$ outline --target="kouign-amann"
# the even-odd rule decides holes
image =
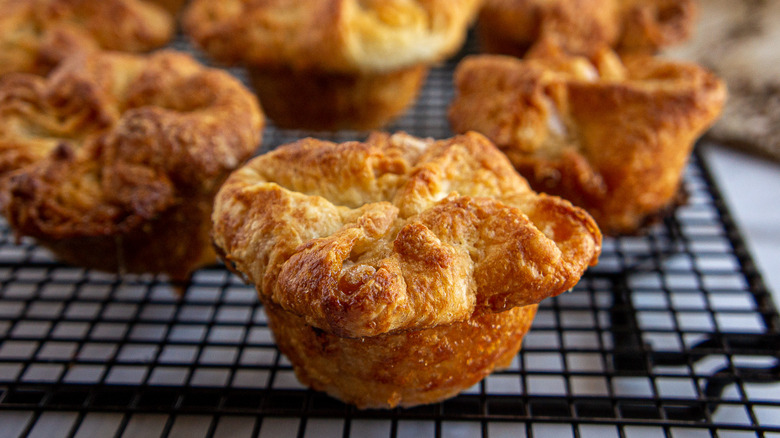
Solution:
[[[486,0],[479,16],[479,35],[483,47],[486,52],[521,56],[540,40],[553,39],[570,54],[591,55],[606,45],[620,52],[654,52],[663,47],[679,43],[688,38],[692,30],[697,10],[695,0]]]
[[[0,78],[0,207],[16,234],[31,236],[65,262],[108,271],[131,272],[164,272],[178,279],[186,277],[194,268],[216,261],[209,235],[213,197],[226,175],[249,158],[259,144],[264,119],[255,96],[228,73],[202,66],[189,56],[172,50],[146,55],[94,51],[68,58],[47,77],[18,73]]]
[[[131,52],[144,52],[163,46],[172,38],[174,29],[173,17],[160,7],[142,0],[0,0],[0,76],[10,72],[24,72],[45,75],[69,54],[100,48],[111,50]]]
[[[463,43],[468,28],[482,0],[314,0],[228,1],[194,0],[184,13],[184,28],[197,44],[218,61],[228,64],[241,64],[248,68],[252,82],[269,117],[281,126],[317,129],[374,128],[383,125],[404,111],[415,98],[431,65],[453,54]]]
[[[228,266],[256,286],[269,318],[269,325],[282,352],[289,357],[300,381],[362,408],[404,406],[440,401],[473,385],[497,367],[506,366],[515,354],[541,300],[573,288],[589,264],[596,264],[602,237],[590,215],[560,198],[534,193],[497,148],[481,134],[470,133],[443,140],[421,139],[405,134],[374,133],[364,142],[334,143],[308,138],[284,146],[252,160],[229,177],[216,197],[213,217],[215,245]]]
[[[449,119],[455,132],[474,130],[485,134],[500,147],[535,190],[561,196],[586,209],[596,220],[603,233],[612,235],[637,232],[666,209],[673,207],[680,185],[681,177],[695,141],[719,116],[726,94],[725,86],[715,75],[697,65],[666,61],[644,55],[618,57],[606,48],[590,59],[563,54],[551,45],[544,51],[539,47],[524,60],[498,55],[480,55],[464,59],[455,72],[456,95],[449,110]]]

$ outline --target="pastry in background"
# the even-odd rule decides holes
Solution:
[[[719,116],[726,94],[725,85],[714,74],[695,64],[675,62],[644,55],[619,57],[607,48],[590,58],[566,55],[552,45],[541,44],[523,60],[501,55],[483,55],[464,58],[455,71],[456,95],[449,110],[449,118],[454,132],[474,130],[484,134],[497,144],[536,191],[559,195],[586,209],[594,218],[603,232],[609,235],[636,233],[675,205],[683,171],[696,140]]]
[[[32,237],[66,263],[113,272],[162,272],[177,280],[185,279],[195,268],[216,262],[209,235],[213,196],[227,175],[252,155],[259,143],[264,119],[255,96],[227,72],[202,66],[187,54],[162,50],[150,55],[135,55],[116,52],[93,51],[69,57],[46,77],[31,74],[13,73],[0,78],[0,207],[14,233]]]
[[[573,288],[589,264],[596,264],[602,237],[590,215],[559,198],[534,193],[497,148],[481,134],[470,133],[443,140],[421,139],[405,134],[374,133],[364,142],[334,143],[307,138],[278,148],[252,160],[230,176],[217,195],[213,217],[215,245],[228,266],[257,288],[279,349],[288,356],[300,382],[362,408],[387,408],[438,402],[472,386],[495,369],[510,365],[533,318],[539,301]]]
[[[655,53],[663,48],[678,45],[690,38],[698,11],[698,0],[617,0],[617,7],[620,19],[620,33],[614,48],[620,53]]]
[[[144,0],[157,5],[163,8],[174,17],[178,16],[184,7],[188,0]]]
[[[135,0],[0,0],[0,76],[10,72],[24,72],[44,75],[70,54],[98,48],[129,52],[145,52],[163,46],[171,39],[174,29],[173,18],[161,8],[147,1]]]
[[[280,127],[322,130],[355,129],[371,129],[385,125],[400,115],[413,103],[431,66],[455,53],[464,41],[468,29],[482,0],[313,0],[227,1],[195,0],[185,9],[183,28],[201,48],[221,63],[244,65],[269,117]]]
[[[723,115],[707,134],[709,138],[776,160],[780,162],[780,1],[775,0],[769,1],[753,0],[736,2],[725,0],[701,0],[700,13],[692,39],[682,46],[664,52],[665,56],[697,62],[711,69],[724,79],[729,89],[729,98],[724,108]]]
[[[696,5],[694,0],[486,0],[479,16],[478,31],[483,51],[522,57],[528,49],[541,39],[553,40],[568,53],[586,55],[592,55],[606,45],[620,52],[637,52],[652,53],[663,47],[678,43],[688,38],[695,17]]]

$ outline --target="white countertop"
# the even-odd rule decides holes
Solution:
[[[707,143],[703,149],[703,154],[717,182],[719,188],[755,262],[768,288],[772,294],[776,307],[780,302],[780,163],[776,163],[721,146]]]

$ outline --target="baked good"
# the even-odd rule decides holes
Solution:
[[[475,15],[481,0],[315,0],[227,1],[195,0],[184,10],[183,27],[196,43],[221,63],[244,65],[269,117],[281,127],[330,130],[343,129],[370,129],[384,125],[400,114],[413,102],[430,66],[456,52],[464,41],[467,28]]]
[[[71,53],[98,48],[131,52],[145,52],[166,44],[172,36],[174,28],[172,17],[158,6],[141,0],[0,0],[0,76],[10,72],[25,72],[44,75]]]
[[[251,160],[228,178],[215,199],[213,238],[225,264],[256,286],[280,350],[289,357],[300,382],[363,408],[386,408],[436,402],[459,393],[513,358],[533,318],[537,302],[570,289],[600,253],[601,233],[586,212],[559,198],[534,193],[497,148],[479,133],[469,133],[444,140],[422,139],[403,134],[372,133],[365,142],[332,143],[307,137]]]
[[[164,9],[174,17],[178,15],[181,12],[187,1],[188,0],[145,0],[147,1],[156,4]]]
[[[31,236],[67,263],[114,272],[161,272],[181,280],[199,266],[216,261],[209,235],[213,196],[224,178],[254,152],[260,139],[263,117],[254,95],[225,71],[203,67],[188,55],[166,50],[147,55],[95,51],[66,58],[48,77],[22,73],[9,74],[0,79],[0,206],[15,234]]]
[[[483,55],[466,58],[458,66],[455,73],[456,95],[449,108],[449,119],[455,132],[475,130],[486,135],[500,147],[535,190],[561,196],[586,209],[595,219],[603,233],[611,235],[635,233],[674,205],[684,168],[695,141],[719,115],[727,92],[722,81],[701,66],[662,60],[652,56],[639,55],[620,58],[607,48],[590,58],[566,55],[552,46],[539,46],[524,60],[501,55]]]
[[[778,45],[780,38],[780,1],[756,1],[734,2],[726,0],[700,0],[701,6],[693,37],[683,45],[664,52],[664,56],[700,63],[722,77],[729,87],[729,98],[724,108],[722,116],[708,132],[707,136],[711,139],[780,161],[780,75],[777,70],[780,65],[780,52]]]
[[[696,4],[694,0],[486,0],[480,13],[478,30],[483,48],[486,52],[522,56],[532,46],[542,39],[552,39],[569,54],[591,55],[606,45],[614,48],[620,52],[654,52],[663,47],[684,41],[690,34],[696,13]]]

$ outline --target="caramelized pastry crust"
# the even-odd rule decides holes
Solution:
[[[525,60],[495,55],[484,55],[467,58],[458,66],[455,76],[457,92],[449,111],[450,122],[456,132],[475,130],[484,133],[498,145],[536,190],[561,196],[588,210],[606,235],[637,232],[648,219],[669,205],[679,188],[682,173],[695,141],[719,115],[726,95],[724,84],[716,76],[696,65],[671,62],[648,56],[627,56],[621,60],[612,52],[604,50],[591,59],[566,56],[549,46],[547,52],[535,51]]]
[[[600,253],[601,234],[588,214],[561,199],[534,193],[498,149],[480,134],[470,133],[445,140],[420,139],[401,133],[393,135],[374,133],[364,142],[333,143],[306,138],[254,159],[230,176],[217,195],[213,217],[215,243],[227,264],[257,288],[269,314],[272,329],[281,348],[289,355],[302,381],[360,406],[388,407],[437,401],[467,387],[515,354],[537,302],[570,289]],[[382,376],[378,370],[385,361],[399,364]],[[422,353],[434,344],[440,349]],[[476,369],[462,369],[470,362]],[[462,379],[451,373],[464,372]]]
[[[159,7],[146,1],[137,0],[0,0],[0,76],[9,72],[24,72],[45,74],[66,56],[75,52],[97,48],[131,52],[148,51],[166,44],[172,36],[174,28],[172,17]]]
[[[8,74],[0,82],[0,204],[12,228],[19,234],[30,235],[70,263],[111,271],[162,272],[181,278],[200,265],[216,260],[208,236],[212,197],[227,174],[250,156],[258,144],[264,119],[254,96],[226,72],[203,67],[189,56],[169,50],[146,56],[97,51],[68,58],[46,78],[28,74]]]
[[[486,0],[479,17],[479,32],[485,51],[520,56],[533,45],[542,39],[552,39],[568,53],[590,55],[605,46],[610,46],[621,52],[654,52],[663,47],[681,42],[689,37],[695,20],[696,10],[696,0]]]

